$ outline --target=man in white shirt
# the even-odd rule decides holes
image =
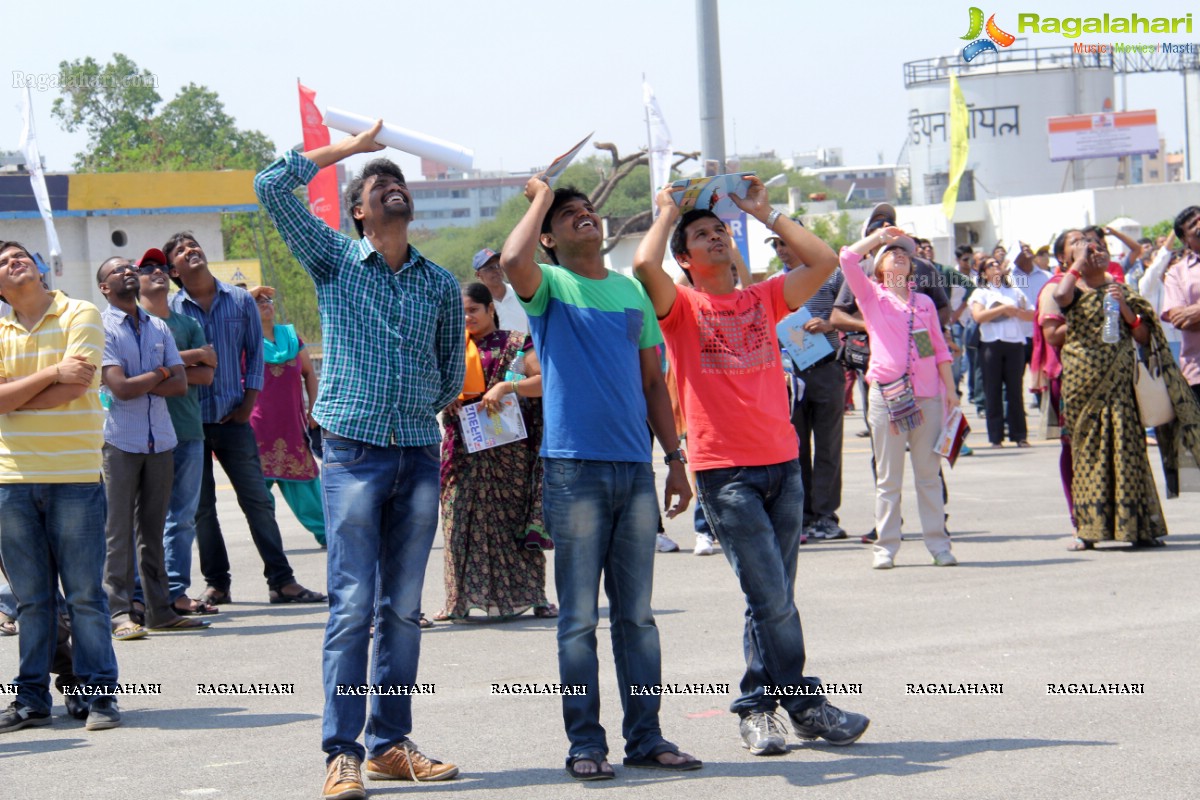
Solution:
[[[495,307],[499,317],[499,329],[529,333],[530,328],[526,312],[521,306],[514,291],[503,281],[503,273],[500,266],[500,252],[485,248],[476,253],[473,259],[473,266],[477,279],[487,287],[492,295]]]

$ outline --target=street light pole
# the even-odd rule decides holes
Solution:
[[[718,172],[724,172],[726,157],[723,124],[723,108],[720,57],[719,26],[717,0],[696,0],[697,40],[702,158],[705,162],[716,161],[718,165]]]

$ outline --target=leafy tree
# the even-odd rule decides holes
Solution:
[[[813,219],[809,229],[819,238],[826,242],[836,253],[842,247],[853,243],[859,239],[848,213],[843,211],[835,216],[831,214]]]
[[[157,77],[118,52],[110,63],[101,65],[91,58],[60,63],[59,90],[62,96],[55,100],[51,113],[68,132],[85,131],[88,135],[87,149],[76,156],[74,167],[81,172],[260,170],[274,158],[275,144],[261,131],[239,129],[214,90],[190,82],[164,105],[157,91]],[[264,280],[279,290],[277,310],[281,318],[293,323],[306,341],[319,342],[321,334],[313,283],[294,258],[264,212],[226,214],[221,223],[225,253],[229,259],[260,259]]]
[[[76,154],[75,169],[81,172],[112,171],[103,169],[105,165],[121,163],[123,154],[148,143],[150,122],[154,108],[162,100],[157,91],[157,77],[146,70],[142,70],[126,56],[117,52],[112,63],[101,66],[91,57],[71,62],[60,61],[59,91],[63,96],[54,100],[51,113],[68,132],[85,131],[89,138],[87,151]]]

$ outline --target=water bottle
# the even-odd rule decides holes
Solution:
[[[524,355],[523,351],[513,360],[505,374],[505,381],[519,381],[525,378]]]
[[[1103,343],[1114,344],[1120,341],[1120,303],[1114,295],[1106,295],[1104,302],[1104,320],[1102,336]]]
[[[100,388],[100,401],[103,409],[110,410],[113,404],[113,397],[110,390],[106,385],[102,384]]]

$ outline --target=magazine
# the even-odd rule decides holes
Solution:
[[[557,157],[543,173],[544,180],[552,188],[568,166],[594,134],[593,132],[587,135],[578,143],[565,153]]]
[[[801,307],[777,323],[776,331],[778,338],[787,351],[797,372],[803,371],[834,351],[824,334],[812,334],[803,330],[803,325],[813,317],[806,308]]]
[[[966,436],[970,432],[970,428],[960,408],[955,408],[944,424],[934,447],[935,453],[947,459],[951,467],[953,467],[959,455]]]
[[[527,438],[527,433],[517,398],[513,393],[502,397],[500,410],[495,412],[483,412],[480,402],[464,405],[458,414],[465,444],[469,453],[473,453],[522,440]]]
[[[681,213],[685,213],[695,208],[709,210],[722,217],[740,214],[741,210],[733,202],[729,195],[734,194],[744,198],[748,192],[749,184],[746,178],[756,173],[750,172],[743,172],[680,180],[672,183],[672,196]]]

